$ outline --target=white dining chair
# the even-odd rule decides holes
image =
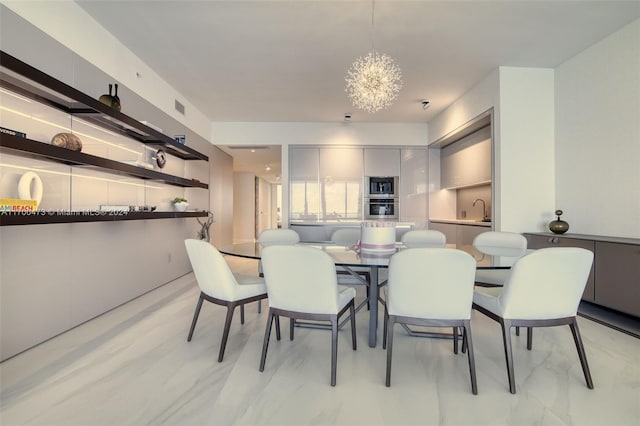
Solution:
[[[259,234],[258,239],[259,243],[264,247],[275,245],[286,245],[297,244],[300,240],[299,234],[294,230],[284,228],[286,229],[268,229],[263,231]]]
[[[351,267],[337,267],[338,280],[338,284],[345,285],[365,285],[366,291],[366,300],[359,304],[356,308],[356,312],[368,305],[370,278],[369,267],[349,266]],[[354,228],[345,227],[336,229],[331,235],[330,239],[334,244],[347,247],[353,247],[360,241],[361,231],[360,227]]]
[[[531,350],[532,344],[531,327],[543,327],[569,325],[572,333],[588,388],[593,389],[593,384],[576,318],[577,309],[588,278],[593,260],[593,252],[581,248],[560,247],[537,250],[522,257],[515,262],[507,279],[502,287],[484,288],[476,288],[473,298],[473,308],[500,323],[502,330],[510,393],[515,394],[516,389],[510,328],[514,326],[528,326],[527,341],[527,349]]]
[[[410,230],[403,234],[401,238],[401,243],[408,248],[444,248],[446,245],[446,237],[442,232],[435,230],[422,229],[420,230]],[[403,327],[411,334],[415,333],[406,326]],[[384,300],[379,296],[379,301],[384,305]],[[381,287],[386,285],[386,281],[382,283]]]
[[[234,311],[237,306],[241,306],[241,323],[244,324],[244,304],[267,298],[267,293],[263,278],[241,274],[233,273],[219,251],[207,241],[192,239],[186,239],[185,244],[187,253],[193,269],[196,280],[201,291],[199,297],[188,336],[187,341],[191,341],[204,300],[218,305],[225,306],[227,310],[220,349],[219,348],[218,362],[222,362],[230,329]]]
[[[401,238],[401,243],[408,248],[444,248],[446,245],[446,237],[444,233],[436,230],[423,229],[421,230],[411,230],[403,234]]]
[[[386,294],[384,333],[387,352],[386,386],[390,386],[394,329],[396,323],[420,326],[463,328],[463,341],[467,351],[471,383],[472,393],[477,395],[477,384],[472,336],[470,324],[476,262],[472,256],[460,250],[441,248],[408,248],[393,255],[389,263],[389,273],[388,284],[385,290]]]
[[[337,365],[338,321],[348,309],[350,318],[353,350],[356,350],[355,305],[354,307],[355,290],[350,287],[338,286],[336,270],[333,259],[326,253],[319,249],[301,245],[275,245],[264,248],[262,258],[266,285],[269,298],[269,313],[265,333],[259,371],[264,371],[272,324],[276,322],[276,339],[280,340],[278,329],[279,317],[286,317],[290,319],[290,340],[294,339],[294,327],[296,319],[330,322],[332,338],[331,359],[331,387],[336,385]]]
[[[492,231],[489,231],[478,234],[473,240],[472,245],[480,252],[488,255],[512,257],[516,258],[521,256],[526,253],[527,247],[527,240],[523,235],[511,232]],[[510,272],[508,269],[480,269],[476,271],[476,285],[489,287],[494,286],[502,286]]]
[[[477,235],[471,244],[481,253],[493,256],[501,256],[517,258],[525,254],[527,247],[527,240],[523,235],[511,232],[493,231],[488,231]],[[475,285],[483,287],[493,287],[502,286],[510,273],[510,269],[478,269],[476,272]],[[518,337],[520,334],[520,327],[516,327],[515,332]]]
[[[262,247],[265,247],[273,245],[288,245],[297,244],[300,240],[299,234],[295,231],[291,229],[268,229],[261,232],[258,237],[258,241]],[[260,277],[264,277],[262,266],[262,261],[258,260],[258,273]],[[262,310],[261,300],[258,303],[258,312],[260,313]]]

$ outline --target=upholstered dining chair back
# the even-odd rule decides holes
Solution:
[[[261,245],[265,247],[273,245],[284,245],[297,244],[300,240],[298,233],[291,229],[268,229],[263,231],[259,234],[258,239]]]
[[[437,319],[470,319],[476,263],[472,256],[460,250],[441,248],[409,248],[400,251],[392,256],[389,263],[389,274],[387,294],[387,308],[389,315]]]
[[[265,248],[262,253],[262,261],[270,307],[291,311],[326,314],[337,314],[339,310],[338,291],[336,271],[333,259],[326,253],[316,248],[299,245],[273,245]]]
[[[239,286],[233,274],[221,253],[210,243],[202,240],[188,239],[185,242],[186,249],[198,284],[202,292],[212,297],[223,300],[231,301],[244,297],[240,293]]]
[[[444,248],[446,245],[446,237],[444,233],[434,230],[422,229],[424,230],[412,230],[407,232],[401,237],[401,241],[406,247],[413,248],[418,248],[422,247],[427,248]]]
[[[361,231],[360,227],[356,228],[340,228],[334,231],[331,236],[331,241],[336,244],[339,245],[351,247],[357,243],[361,236]]]
[[[502,290],[498,298],[499,307],[497,314],[506,319],[549,319],[571,317],[575,316],[589,275],[593,259],[593,253],[586,249],[571,247],[556,247],[537,250],[518,259],[514,264]]]
[[[527,240],[523,235],[511,232],[492,231],[488,231],[478,234],[473,240],[472,245],[481,252],[491,255],[506,256],[520,256],[527,250]]]
[[[463,329],[463,345],[467,350],[472,393],[477,395],[477,384],[473,344],[470,321],[474,289],[474,281],[476,262],[472,256],[460,250],[443,248],[407,248],[396,253],[390,258],[388,285],[386,289],[387,298],[385,312],[383,344],[387,351],[386,386],[390,386],[391,375],[394,328],[396,323],[429,327],[453,327],[454,353],[457,353],[458,341],[458,330]]]

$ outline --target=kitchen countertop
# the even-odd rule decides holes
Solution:
[[[363,221],[339,221],[335,220],[317,221],[290,220],[289,225],[292,226],[325,226],[348,227],[360,227]],[[412,228],[416,225],[414,223],[406,222],[396,222],[396,228]],[[369,220],[364,222],[370,222]],[[386,221],[389,222],[394,222],[392,221]]]
[[[640,239],[636,238],[623,237],[607,236],[599,235],[577,234],[570,233],[560,234],[556,234],[548,232],[525,232],[524,235],[535,235],[548,237],[552,238],[557,237],[572,238],[592,241],[596,241],[616,243],[636,245],[640,245]]]
[[[454,224],[461,225],[475,226],[488,227],[492,227],[492,222],[484,222],[479,219],[429,219],[429,222],[436,223]]]

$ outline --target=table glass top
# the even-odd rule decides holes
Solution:
[[[357,251],[347,246],[343,246],[330,243],[299,243],[317,248],[326,252],[333,258],[336,265],[347,266],[372,266],[387,267],[391,257],[396,251],[406,249],[404,245],[398,244],[395,252],[375,252]],[[476,261],[478,269],[508,269],[513,262],[518,258],[522,256],[525,252],[519,250],[515,251],[506,251],[502,250],[499,255],[492,255],[482,252],[470,245],[457,246],[452,244],[447,244],[447,248],[462,250],[472,255]],[[263,247],[257,242],[247,242],[217,247],[221,253],[234,256],[257,259],[261,259],[261,252]]]

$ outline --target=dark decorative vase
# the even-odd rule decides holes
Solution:
[[[568,231],[569,228],[569,224],[565,221],[561,220],[560,217],[563,213],[563,211],[561,210],[556,210],[555,213],[557,215],[557,219],[549,223],[549,228],[551,232],[558,234],[562,234]]]
[[[112,95],[112,90],[114,85],[109,84],[109,94],[104,94],[100,96],[99,101],[104,104],[118,111],[121,111],[121,104],[120,100],[118,96],[118,84],[115,84],[115,95]]]
[[[118,111],[121,111],[121,104],[120,99],[118,95],[118,84],[114,84],[115,92],[112,101],[112,108],[113,108]]]
[[[110,84],[108,85],[109,89],[109,93],[101,95],[99,99],[100,102],[110,107],[112,106],[113,101],[112,90],[113,86],[114,85]]]

